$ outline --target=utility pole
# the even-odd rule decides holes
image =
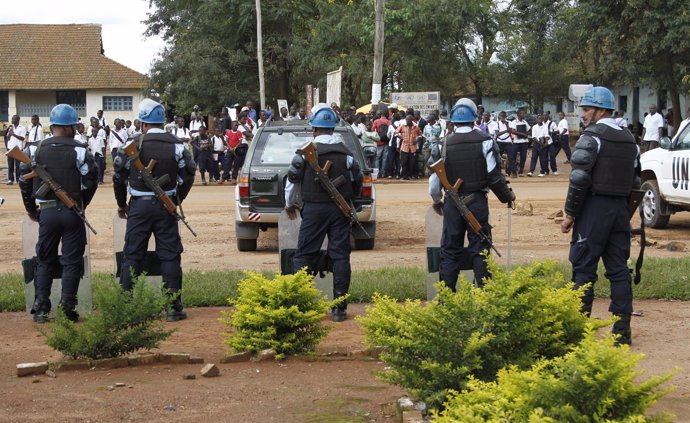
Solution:
[[[262,110],[266,110],[265,97],[264,69],[263,65],[262,36],[261,1],[262,0],[255,0],[256,8],[257,30],[257,55],[259,75],[260,101]]]
[[[378,104],[381,99],[383,68],[384,40],[385,39],[384,26],[385,0],[375,0],[375,28],[374,51],[374,59],[373,76],[371,101],[372,105]]]

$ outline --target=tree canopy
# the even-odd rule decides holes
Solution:
[[[676,109],[679,93],[687,91],[690,60],[690,15],[682,0],[614,0],[607,2],[592,0],[515,0],[495,2],[490,0],[420,0],[416,1],[386,0],[383,93],[393,91],[440,90],[444,99],[469,94],[479,100],[486,95],[497,95],[539,106],[546,100],[564,96],[569,83],[589,82],[609,86],[619,84],[647,84],[669,93]],[[151,86],[164,100],[186,109],[198,103],[207,111],[217,110],[222,105],[258,99],[258,66],[256,56],[256,15],[254,2],[247,0],[148,0],[153,9],[146,20],[148,35],[160,35],[169,43],[159,59],[154,62],[151,72]],[[291,103],[304,102],[304,86],[308,84],[325,88],[327,72],[343,67],[342,105],[368,103],[372,81],[374,26],[374,0],[261,0],[267,103],[283,97]]]

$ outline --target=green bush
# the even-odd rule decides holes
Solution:
[[[471,378],[462,393],[453,392],[441,413],[436,415],[433,421],[439,423],[464,422],[469,423],[538,422],[547,423],[570,422],[629,422],[673,421],[670,416],[664,414],[648,418],[644,417],[647,408],[671,389],[659,387],[670,378],[671,374],[653,377],[643,382],[635,383],[643,373],[635,369],[643,355],[631,353],[628,347],[615,347],[611,334],[600,340],[595,338],[594,331],[590,329],[584,339],[572,351],[561,357],[539,361],[528,370],[521,370],[514,366],[499,371],[497,381],[486,382]]]
[[[363,326],[366,341],[369,345],[386,347],[381,359],[392,369],[381,374],[384,380],[402,386],[418,399],[423,400],[432,408],[440,406],[450,390],[462,390],[470,377],[485,381],[494,380],[499,369],[511,365],[527,368],[541,357],[551,358],[562,355],[582,339],[588,319],[580,313],[580,293],[569,285],[563,288],[563,277],[553,260],[515,269],[510,277],[492,262],[490,268],[494,278],[481,290],[462,280],[458,285],[456,294],[438,284],[440,290],[436,300],[425,304],[417,300],[401,304],[386,296],[376,296],[366,315],[357,317]]]
[[[84,323],[76,324],[67,319],[63,312],[59,309],[55,321],[48,326],[48,330],[38,328],[45,337],[48,345],[67,356],[74,358],[102,359],[115,357],[143,349],[157,348],[162,340],[166,339],[173,331],[165,330],[160,320],[161,314],[170,304],[170,298],[162,292],[153,288],[145,283],[145,276],[136,280],[131,292],[125,292],[118,283],[111,281],[100,284],[99,289],[94,290],[94,311],[89,315]]]
[[[322,323],[322,319],[335,302],[328,302],[321,292],[313,286],[313,278],[302,270],[293,275],[278,275],[270,280],[260,274],[250,272],[238,285],[238,297],[227,299],[235,308],[228,312],[223,311],[221,322],[233,328],[232,333],[228,333],[225,343],[231,347],[234,352],[255,352],[272,347],[277,352],[279,357],[313,351],[316,346],[328,332],[330,328]]]

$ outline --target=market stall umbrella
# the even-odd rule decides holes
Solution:
[[[356,110],[356,113],[362,113],[366,114],[370,112],[372,109],[372,104],[370,103],[360,107]],[[390,103],[381,102],[378,104],[384,106],[388,107]],[[398,105],[398,109],[405,109],[405,107],[399,104]]]

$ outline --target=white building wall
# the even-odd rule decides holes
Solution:
[[[133,98],[132,110],[128,111],[104,111],[103,114],[110,126],[116,118],[119,118],[132,121],[138,117],[138,108],[139,104],[144,98],[141,90],[116,90],[112,89],[110,90],[87,90],[86,96],[87,122],[90,117],[96,116],[98,110],[103,110],[103,96],[132,96]]]

